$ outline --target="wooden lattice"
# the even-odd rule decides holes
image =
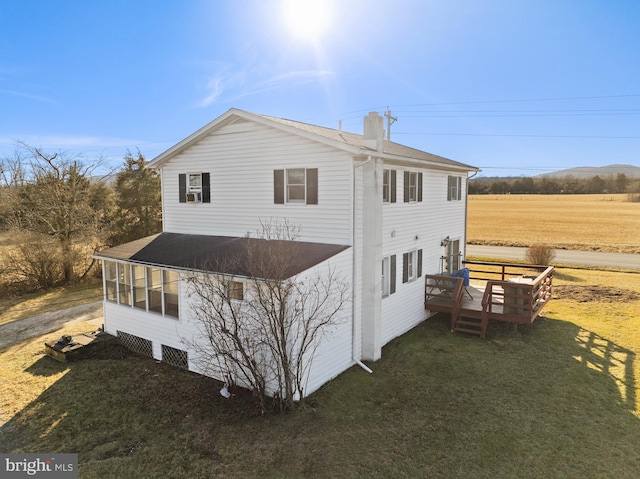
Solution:
[[[162,361],[177,367],[188,369],[188,355],[186,351],[180,350],[166,345],[162,345]]]
[[[118,330],[117,335],[119,342],[124,346],[134,352],[140,354],[144,356],[153,357],[153,349],[151,341],[128,333],[123,332]]]

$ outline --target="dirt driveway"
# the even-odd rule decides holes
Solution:
[[[10,346],[28,339],[46,334],[60,329],[69,324],[78,322],[87,321],[98,326],[102,324],[103,320],[103,303],[101,301],[91,303],[44,314],[11,322],[0,326],[0,351],[4,350]]]

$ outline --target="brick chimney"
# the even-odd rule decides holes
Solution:
[[[383,151],[384,133],[384,127],[383,118],[376,112],[370,112],[364,119],[364,146],[371,149],[381,152]]]

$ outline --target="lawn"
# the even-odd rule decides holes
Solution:
[[[102,282],[99,278],[74,285],[54,288],[50,290],[19,296],[0,299],[0,325],[21,319],[88,303],[103,300]]]
[[[623,194],[603,194],[599,195],[470,195],[468,205],[468,243],[513,246],[530,246],[536,243],[546,243],[556,248],[632,253],[640,253],[640,235],[638,231],[640,223],[640,203],[627,201],[628,196]]]
[[[371,375],[356,366],[311,396],[300,410],[284,415],[255,416],[248,413],[248,400],[240,393],[228,401],[219,395],[217,382],[117,349],[77,363],[61,364],[41,355],[42,340],[57,337],[61,332],[14,346],[0,354],[1,445],[6,452],[79,452],[81,478],[339,477],[530,478],[635,478],[640,470],[640,407],[638,403],[640,359],[640,274],[562,269],[555,276],[557,295],[534,325],[516,330],[492,323],[486,340],[448,332],[448,318],[435,316],[386,346]],[[83,331],[77,324],[63,332]]]

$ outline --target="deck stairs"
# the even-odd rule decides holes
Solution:
[[[465,261],[464,264],[475,266],[476,270],[472,270],[471,281],[465,287],[463,278],[442,273],[429,275],[425,275],[425,309],[434,312],[449,313],[451,331],[473,334],[485,338],[489,322],[495,320],[518,324],[531,324],[551,298],[553,272],[554,268],[550,266]]]
[[[480,319],[461,317],[459,316],[455,322],[452,331],[453,331],[477,335],[484,338],[484,333],[483,329],[482,320]]]

